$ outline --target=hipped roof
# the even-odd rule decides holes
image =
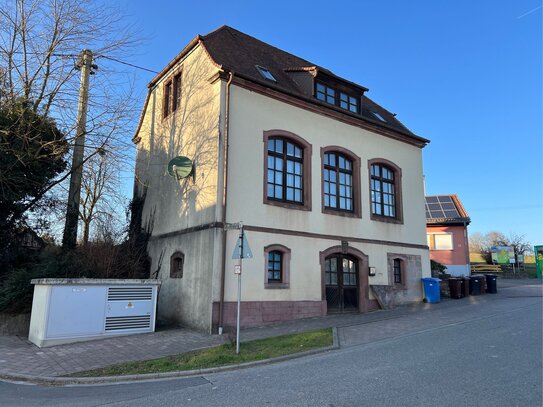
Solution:
[[[326,76],[355,90],[362,94],[360,110],[358,114],[347,111],[343,113],[361,118],[373,124],[389,130],[393,130],[415,140],[423,145],[430,141],[416,135],[408,129],[390,112],[379,105],[363,94],[368,89],[362,86],[341,78],[332,72],[309,61],[277,48],[228,26],[225,25],[208,34],[195,37],[149,84],[149,88],[155,86],[164,76],[198,44],[202,45],[214,64],[222,70],[231,72],[245,79],[293,96],[302,98],[312,103],[331,108],[336,108],[320,101],[310,95],[299,86],[293,78],[291,72],[309,72],[314,76]],[[257,65],[266,68],[276,78],[276,82],[264,79],[256,68]],[[371,112],[379,113],[387,122],[379,120]]]

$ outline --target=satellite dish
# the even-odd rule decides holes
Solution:
[[[168,171],[169,175],[176,178],[177,180],[185,178],[191,175],[193,171],[193,162],[189,158],[182,156],[178,156],[169,161],[168,166]]]

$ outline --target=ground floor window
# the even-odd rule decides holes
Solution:
[[[264,284],[265,288],[289,288],[290,270],[290,259],[291,253],[290,249],[285,246],[278,244],[273,244],[264,248],[265,268],[265,279]]]
[[[403,289],[407,288],[407,276],[406,272],[408,261],[409,256],[402,254],[392,253],[388,253],[387,256],[389,283],[396,288]]]

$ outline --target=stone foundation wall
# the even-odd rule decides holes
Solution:
[[[22,336],[27,337],[29,332],[30,320],[30,313],[26,314],[0,314],[0,335],[4,336],[13,335]]]
[[[262,325],[275,322],[285,321],[326,315],[326,301],[320,301],[250,301],[248,302],[241,302],[240,323],[242,327],[249,327]],[[237,302],[224,302],[223,327],[232,327],[236,325],[237,309]],[[219,316],[219,302],[213,303],[213,328],[215,331],[218,326]]]

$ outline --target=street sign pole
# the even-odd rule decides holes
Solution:
[[[234,271],[238,278],[237,307],[237,316],[236,339],[236,354],[239,354],[240,350],[240,321],[241,299],[241,278],[243,259],[249,259],[254,258],[248,242],[245,236],[242,222],[234,224],[230,223],[225,224],[224,229],[227,230],[231,230],[235,229],[239,230],[239,234],[237,242],[232,255],[232,259],[237,259],[239,260],[238,264],[234,266]]]
[[[243,240],[244,235],[243,234],[243,226],[240,221],[240,233],[239,237],[240,245],[240,253],[239,266],[238,281],[237,304],[237,317],[236,340],[236,354],[239,354],[240,350],[240,313],[241,291],[241,283],[242,263],[244,255]]]

